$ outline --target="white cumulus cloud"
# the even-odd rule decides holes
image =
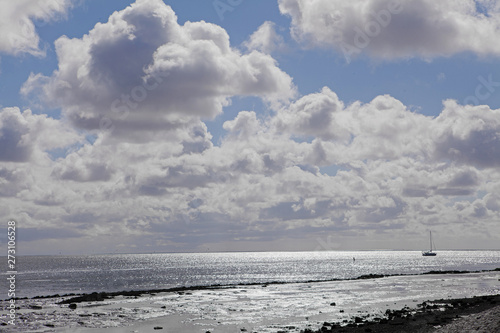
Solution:
[[[49,77],[38,74],[32,74],[22,89],[22,93],[38,92],[49,103],[62,108],[63,114],[79,127],[90,130],[103,129],[112,129],[117,136],[134,140],[134,132],[153,133],[183,126],[194,117],[212,118],[222,112],[223,107],[229,105],[232,95],[258,96],[275,106],[295,96],[295,89],[291,77],[278,68],[275,60],[270,56],[257,51],[243,54],[230,46],[229,37],[224,29],[216,25],[204,22],[187,22],[180,26],[172,9],[159,0],[139,0],[122,11],[113,13],[107,23],[98,23],[85,37],[70,39],[64,36],[55,41],[60,68]]]
[[[427,0],[322,0],[315,1],[300,0],[279,0],[279,7],[281,12],[291,17],[292,21],[291,31],[294,38],[308,46],[320,46],[331,47],[342,53],[348,61],[357,55],[363,53],[376,58],[387,59],[419,57],[427,59],[443,56],[448,56],[463,52],[471,52],[481,55],[500,55],[500,47],[496,41],[500,24],[500,7],[498,1],[450,0],[437,1]]]
[[[269,54],[276,50],[283,49],[285,44],[282,36],[277,33],[275,27],[275,23],[270,21],[266,21],[250,36],[248,40],[244,42],[244,46],[250,50],[258,50]]]
[[[40,56],[44,55],[44,51],[39,47],[40,39],[36,31],[35,22],[42,23],[57,19],[65,15],[67,10],[71,5],[71,0],[18,0],[14,1],[4,0],[0,0],[0,32],[0,52],[16,55],[22,53],[29,53],[36,56]]]

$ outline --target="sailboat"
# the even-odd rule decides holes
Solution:
[[[430,250],[428,251],[422,251],[422,255],[425,256],[435,256],[438,254],[434,252],[433,253],[432,246],[433,242],[432,241],[432,234],[430,230]]]

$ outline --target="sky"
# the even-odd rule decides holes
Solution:
[[[500,249],[500,0],[223,0],[104,0],[0,0],[0,219],[6,227],[0,242],[7,244],[7,221],[16,220],[18,254],[71,254],[236,251],[428,250],[428,232],[432,231],[437,249]]]

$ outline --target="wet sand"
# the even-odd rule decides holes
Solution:
[[[406,332],[402,328],[422,329],[407,332],[426,332],[446,323],[436,319],[438,314],[454,311],[454,315],[465,315],[471,309],[479,311],[492,302],[497,302],[499,298],[455,303],[450,300],[466,297],[500,294],[500,270],[478,273],[456,274],[433,274],[381,277],[374,276],[356,280],[279,284],[268,284],[194,288],[184,288],[173,290],[81,295],[78,299],[72,296],[18,300],[16,327],[0,325],[0,330],[6,332],[78,332],[82,333],[103,332],[115,333],[130,332],[259,332],[313,332],[323,329],[322,332],[392,332]],[[2,319],[6,313],[7,303],[0,302]],[[438,303],[428,302],[436,299],[444,299]],[[456,304],[451,307],[442,304]]]

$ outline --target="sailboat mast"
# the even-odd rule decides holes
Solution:
[[[430,230],[430,252],[432,252],[432,233]]]

